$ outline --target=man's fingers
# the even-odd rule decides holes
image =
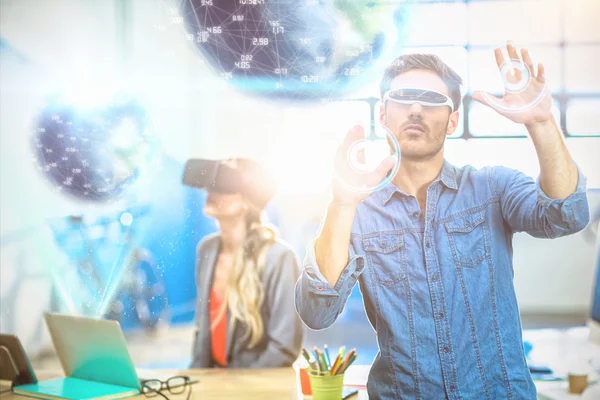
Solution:
[[[360,140],[365,138],[365,135],[363,126],[357,124],[350,129],[346,135],[342,143],[341,148],[347,150],[355,143]]]
[[[513,43],[509,41],[508,43],[507,41],[507,49],[508,55],[511,60],[520,60],[519,56],[515,47]]]
[[[481,91],[476,91],[472,93],[472,98],[477,101],[483,104],[493,108],[496,109],[501,105],[502,101],[502,99],[495,96],[489,93]]]
[[[368,180],[371,185],[374,186],[380,182],[389,172],[395,165],[397,161],[397,155],[391,155],[382,160],[378,166],[370,175]]]
[[[498,68],[501,68],[505,62],[504,57],[504,56],[502,53],[501,48],[496,48],[494,51],[496,61]]]
[[[365,148],[360,148],[362,149],[359,149],[356,155],[356,162],[360,165],[364,165],[366,162],[366,153]]]
[[[336,160],[339,161],[347,159],[347,154],[353,144],[360,140],[364,138],[364,128],[360,125],[357,124],[351,128],[343,139],[341,143],[338,147],[336,153]]]
[[[538,70],[537,79],[540,83],[544,84],[545,82],[545,71],[544,67],[542,63],[539,63],[538,66]]]
[[[376,171],[378,175],[384,176],[393,168],[396,163],[398,159],[396,155],[391,155],[382,160],[381,162],[378,166],[375,171]]]
[[[521,80],[522,76],[521,72],[519,68],[513,68],[513,62],[523,63],[522,62],[513,43],[509,41],[506,46],[509,59],[507,62],[508,64],[508,73],[505,80],[509,83],[514,84],[518,83]]]
[[[527,49],[521,49],[521,53],[524,64],[528,66],[531,76],[535,76],[534,66],[531,58]]]
[[[506,70],[506,74],[504,77],[506,83],[511,84],[517,84],[521,81],[522,75],[521,70],[510,65],[509,69]]]
[[[474,101],[475,100],[485,105],[488,105],[488,103],[487,99],[492,96],[491,94],[483,92],[484,91],[475,91],[472,93],[472,97]]]
[[[479,91],[474,91],[472,94],[472,99],[484,104],[486,104],[483,94],[483,92]]]

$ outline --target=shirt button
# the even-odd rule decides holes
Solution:
[[[450,385],[450,388],[449,388],[451,392],[454,392],[455,388],[455,386],[454,385]]]
[[[444,346],[443,350],[444,352],[444,353],[448,354],[449,352],[449,348],[448,346]]]
[[[444,318],[444,313],[442,312],[439,313],[439,317],[440,319]]]
[[[428,239],[425,244],[427,248],[430,248],[431,246],[430,242]]]
[[[437,282],[439,279],[439,275],[437,274],[433,274],[432,276],[432,280],[435,282]]]
[[[418,218],[419,217],[419,213],[417,212],[415,212],[411,215],[415,218]]]

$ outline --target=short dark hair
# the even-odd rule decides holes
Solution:
[[[463,83],[462,78],[436,55],[432,54],[406,54],[398,57],[385,69],[380,85],[380,91],[382,100],[384,95],[390,88],[392,80],[397,76],[410,70],[421,69],[433,71],[444,81],[448,88],[449,96],[452,100],[454,104],[454,111],[457,111],[462,101],[461,86]]]

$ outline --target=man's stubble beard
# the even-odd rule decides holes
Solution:
[[[410,161],[421,162],[426,161],[432,158],[438,154],[443,150],[445,144],[446,136],[446,129],[450,120],[450,114],[443,126],[443,132],[438,136],[442,138],[439,146],[425,153],[418,152],[417,154],[404,153],[402,149],[401,141],[399,137],[401,135],[393,133],[400,146],[401,158]],[[393,154],[393,146],[390,140],[388,139],[388,143],[392,151],[391,154]],[[427,138],[431,143],[432,139]],[[389,129],[389,127],[386,128]]]
[[[427,137],[423,147],[419,148],[414,152],[403,152],[401,147],[401,154],[402,158],[408,161],[421,162],[427,161],[433,158],[442,151],[443,151],[446,138],[445,129],[444,127],[444,131],[439,133],[435,135],[431,138]],[[427,145],[433,143],[434,138],[440,138],[439,144],[437,141],[435,147],[428,148]]]

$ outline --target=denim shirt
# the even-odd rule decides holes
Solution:
[[[536,391],[524,355],[520,318],[514,287],[512,236],[516,232],[526,232],[535,237],[554,238],[574,233],[583,229],[590,220],[585,188],[585,177],[579,172],[577,190],[566,199],[551,199],[543,191],[539,183],[519,172],[505,167],[486,167],[478,170],[470,166],[459,168],[445,162],[440,175],[427,189],[426,213],[422,215],[416,198],[401,191],[393,183],[372,194],[357,207],[349,247],[349,261],[335,286],[331,286],[321,274],[315,258],[314,241],[309,244],[303,272],[295,288],[297,311],[307,326],[313,329],[323,329],[331,326],[342,311],[352,288],[358,279],[368,319],[376,331],[379,350],[371,369],[367,386],[370,399],[536,399]]]

